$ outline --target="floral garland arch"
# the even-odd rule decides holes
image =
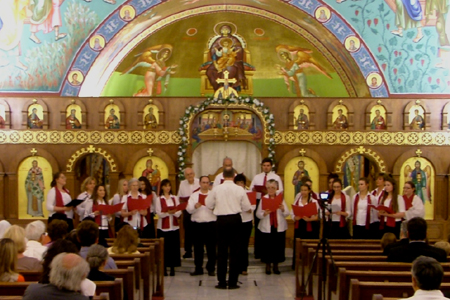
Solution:
[[[187,148],[190,142],[189,137],[189,123],[192,117],[200,112],[204,111],[209,105],[245,105],[259,112],[263,117],[267,127],[266,131],[270,136],[264,138],[265,144],[268,144],[268,157],[274,160],[275,154],[275,141],[273,137],[275,133],[275,128],[274,117],[267,106],[264,106],[263,102],[255,98],[247,97],[235,97],[231,97],[226,99],[214,98],[209,98],[196,106],[192,105],[186,108],[184,116],[180,118],[180,125],[178,131],[181,137],[181,143],[178,148],[178,156],[179,172],[178,176],[182,181],[184,178],[184,169],[186,168],[187,154]]]

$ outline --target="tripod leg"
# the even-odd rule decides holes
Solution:
[[[311,295],[313,293],[312,280],[311,280],[313,273],[315,264],[316,264],[318,256],[321,246],[321,241],[319,241],[318,246],[317,244],[315,254],[312,261],[310,265],[310,269],[308,270],[308,274],[307,279],[302,287],[301,292],[302,290],[302,296],[301,300],[307,293],[307,295]],[[306,287],[308,287],[308,291],[306,291]]]

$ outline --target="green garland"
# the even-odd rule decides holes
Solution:
[[[228,105],[245,104],[258,111],[262,114],[266,122],[270,136],[268,150],[268,157],[274,160],[275,154],[275,141],[273,137],[275,133],[275,129],[274,116],[270,112],[269,108],[264,106],[263,102],[255,98],[247,97],[237,97],[239,98],[231,97],[232,98],[225,99],[209,98],[203,102],[196,106],[191,105],[186,108],[184,116],[180,118],[180,126],[178,131],[181,137],[181,143],[178,148],[178,153],[179,175],[180,180],[184,180],[184,170],[186,167],[186,161],[187,159],[186,154],[189,141],[189,134],[187,130],[189,126],[188,122],[191,118],[191,116],[203,111],[210,105]]]

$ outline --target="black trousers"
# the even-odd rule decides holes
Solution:
[[[193,240],[193,236],[192,231],[193,231],[192,226],[193,222],[191,220],[191,214],[190,214],[185,210],[183,210],[183,218],[184,238],[184,248],[186,253],[192,253]]]
[[[380,233],[382,237],[384,234],[389,232],[395,234],[396,238],[399,239],[400,230],[401,226],[401,221],[397,221],[399,222],[395,222],[395,227],[391,227],[387,226],[386,222],[385,221],[384,228],[385,229],[380,230]]]
[[[372,237],[372,232],[369,226],[369,229],[366,229],[365,225],[353,225],[353,239],[371,239]]]
[[[242,219],[239,213],[232,215],[218,216],[217,221],[218,258],[217,277],[220,285],[226,285],[226,277],[228,261],[228,254],[230,259],[228,285],[233,286],[237,285],[239,274],[239,261],[238,263],[239,256],[240,244],[237,235],[241,227]]]
[[[254,211],[254,226],[255,230],[254,237],[254,255],[257,259],[261,258],[261,242],[262,240],[261,233],[262,235],[261,231],[258,230],[258,227],[260,220],[256,215],[256,213],[257,209],[260,204],[261,199],[257,199],[256,209]]]
[[[164,268],[171,267],[177,267],[181,266],[180,247],[180,240],[179,229],[168,231],[163,231],[158,229],[157,234],[158,238],[164,238]]]
[[[239,273],[240,273],[247,270],[249,263],[248,254],[249,256],[248,250],[249,242],[251,234],[253,227],[253,225],[251,221],[247,222],[242,222],[241,224],[241,228],[239,232],[239,236],[240,242],[241,247],[239,255]]]
[[[207,256],[208,260],[206,266],[207,272],[214,272],[216,263],[216,222],[212,222],[200,223],[192,222],[192,228],[194,240],[194,260],[196,271],[201,272],[203,271],[204,247],[206,247]]]

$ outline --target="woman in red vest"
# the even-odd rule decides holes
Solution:
[[[381,200],[380,205],[387,207],[392,211],[392,213],[382,210],[379,211],[380,223],[380,227],[381,235],[387,232],[391,232],[395,234],[398,240],[399,237],[401,221],[404,216],[405,208],[405,202],[402,196],[398,195],[397,186],[395,179],[391,176],[387,176],[385,179],[385,192]]]
[[[377,201],[375,197],[369,193],[368,189],[369,185],[369,180],[366,178],[360,178],[358,184],[359,191],[353,198],[351,207],[352,209],[353,239],[368,239],[373,238],[373,236],[370,229],[370,225],[374,222],[376,213],[371,209],[370,205],[374,205],[377,206]]]
[[[327,210],[326,213],[327,215],[331,215],[331,228],[330,232],[327,237],[331,239],[346,239],[350,238],[350,236],[347,225],[347,220],[351,215],[351,202],[349,196],[342,192],[342,181],[338,178],[334,180],[332,186],[333,189],[329,196],[329,202],[331,209],[331,214]]]
[[[51,183],[51,187],[52,187],[47,195],[46,207],[49,213],[49,217],[48,224],[54,219],[60,219],[65,221],[68,225],[68,233],[73,229],[73,215],[74,217],[73,207],[65,207],[66,204],[70,203],[72,199],[69,191],[65,187],[66,181],[66,177],[63,172],[58,172],[53,175],[53,179]]]
[[[106,202],[107,196],[106,187],[103,185],[96,185],[92,193],[92,199],[87,199],[85,202],[84,219],[88,218],[95,222],[99,225],[99,244],[105,247],[108,247],[106,240],[106,238],[109,238],[109,222],[112,221],[112,215],[99,214],[101,213],[98,209],[94,211],[94,206],[103,205],[108,205],[107,200]]]
[[[175,267],[181,266],[180,251],[180,240],[178,219],[182,212],[176,208],[180,204],[178,197],[172,194],[171,183],[168,179],[164,179],[161,183],[160,195],[155,204],[155,209],[158,216],[157,229],[157,234],[158,238],[164,238],[164,275],[167,276],[167,272],[166,268],[170,266],[170,276],[175,276]]]

